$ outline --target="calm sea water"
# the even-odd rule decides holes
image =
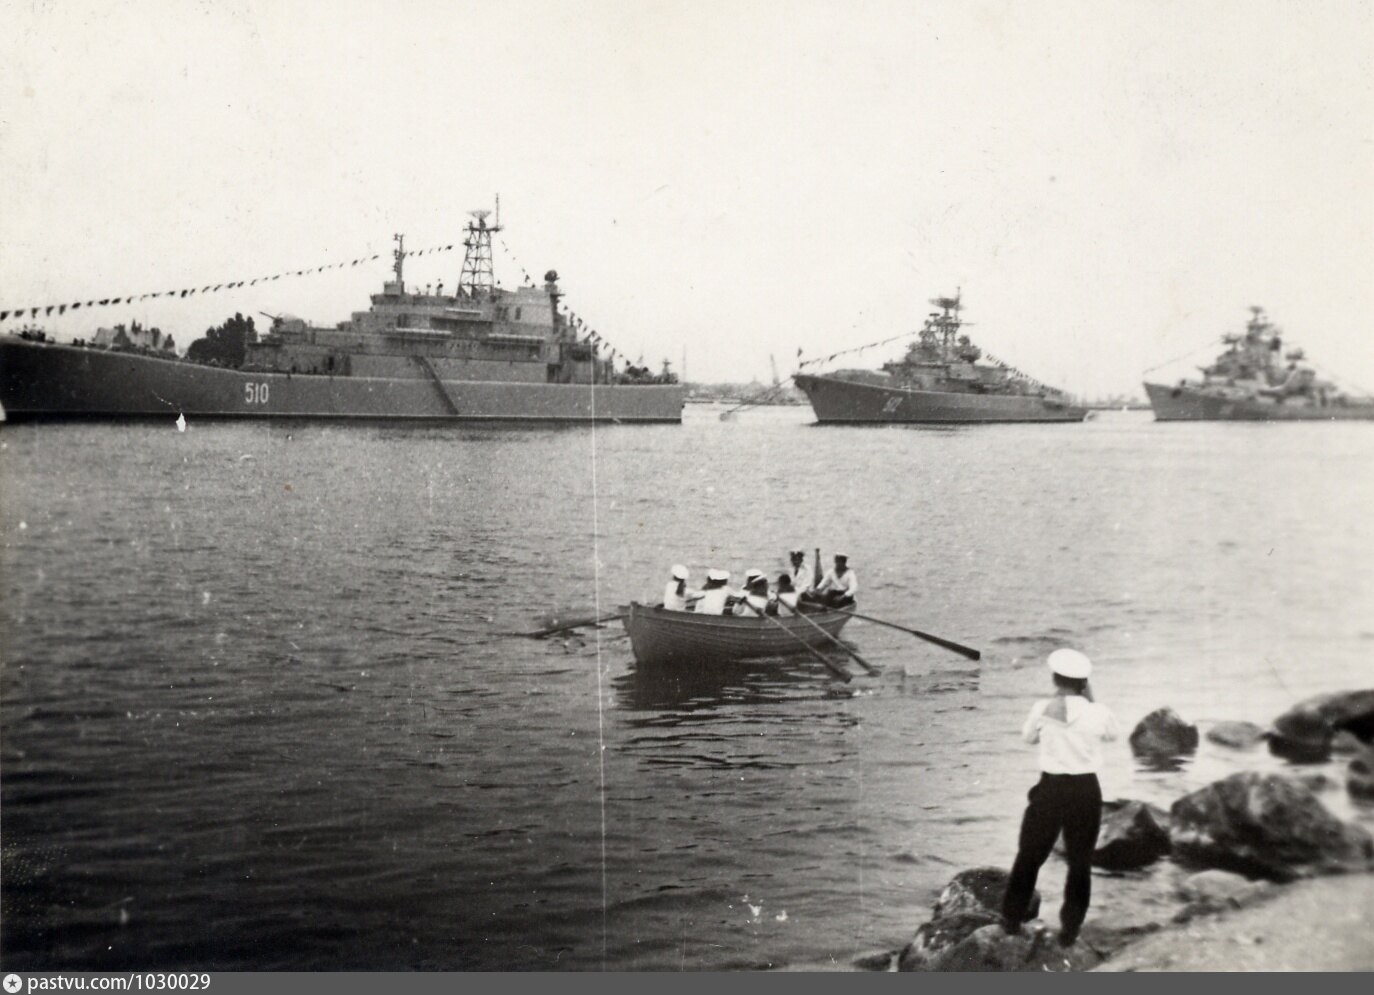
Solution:
[[[1035,756],[1015,737],[1025,711],[1046,685],[1042,654],[1066,642],[1098,660],[1097,692],[1128,724],[1166,703],[1194,721],[1268,720],[1302,695],[1374,682],[1374,425],[1155,425],[1148,414],[1107,413],[1081,426],[994,426],[953,430],[816,428],[807,409],[757,410],[723,423],[714,408],[689,408],[684,426],[547,430],[252,424],[8,426],[0,431],[0,778],[5,968],[730,968],[840,963],[903,943],[945,881],[963,866],[1009,862]],[[808,661],[669,675],[638,669],[619,625],[541,643],[504,634],[658,595],[669,564],[779,570],[789,546],[849,549],[865,609],[984,649],[977,665],[891,630],[854,622],[845,634],[883,673],[841,686]],[[1104,776],[1105,794],[1168,801],[1233,769],[1279,766],[1263,752],[1230,753],[1208,744],[1178,770],[1141,769],[1117,743]],[[1170,868],[1099,883],[1093,916],[1134,916],[1168,889]],[[1331,764],[1325,799],[1356,819]],[[1051,894],[1063,877],[1052,861],[1041,882]]]

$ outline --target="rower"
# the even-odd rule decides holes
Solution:
[[[780,614],[780,608],[787,608],[791,614],[797,614],[799,593],[794,586],[792,576],[785,573],[779,576],[777,582],[776,596],[770,603],[768,613],[772,615]]]
[[[809,590],[814,582],[814,576],[807,568],[805,562],[806,555],[803,549],[792,549],[789,554],[791,567],[789,576],[793,589],[799,593]]]
[[[738,610],[738,606],[744,602],[757,579],[765,576],[762,571],[752,568],[745,572],[742,588],[738,590],[730,589],[727,598],[727,610],[732,610],[736,614],[741,614]]]
[[[687,567],[679,564],[671,567],[671,578],[665,588],[663,599],[663,607],[668,610],[677,611],[687,611],[689,604],[701,598],[701,592],[689,589],[687,583],[689,572]]]
[[[729,592],[727,585],[730,575],[726,570],[712,569],[707,571],[707,579],[701,591],[701,598],[696,602],[695,609],[698,614],[717,615],[724,614],[727,599]]]
[[[829,607],[839,608],[854,605],[859,583],[854,571],[847,566],[847,554],[837,552],[834,556],[834,567],[825,574],[815,591],[819,601]]]
[[[746,576],[750,578],[746,583],[746,590],[743,599],[735,606],[734,614],[749,617],[761,617],[766,613],[769,603],[767,577],[761,571],[751,570]]]

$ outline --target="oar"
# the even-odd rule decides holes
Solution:
[[[858,618],[890,627],[897,630],[902,631],[976,661],[981,659],[981,654],[979,650],[918,630],[910,628],[885,620],[842,608],[837,609]]]
[[[776,617],[765,615],[761,616],[780,628],[786,633],[794,638],[810,653],[838,678],[847,683],[852,679],[849,673],[835,665],[798,634],[781,623]]]
[[[598,617],[591,617],[580,619],[560,625],[522,634],[531,638],[542,638],[549,635],[585,626],[598,624],[608,621],[619,619],[625,617],[625,613],[621,612]]]
[[[857,652],[801,612],[800,607],[791,610],[793,617],[800,618],[818,631],[833,644],[845,652],[864,668],[870,675],[878,673],[877,669],[871,665]]]

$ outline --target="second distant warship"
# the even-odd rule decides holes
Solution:
[[[961,332],[960,295],[932,299],[931,304],[940,309],[928,316],[918,336],[901,360],[884,364],[881,371],[843,370],[826,374],[797,374],[793,379],[810,400],[818,422],[858,424],[912,423],[954,424],[1008,422],[1082,422],[1089,409],[1072,401],[1064,392],[1042,384],[999,362],[979,362],[984,353]]]
[[[1244,334],[1229,334],[1222,339],[1227,347],[1211,365],[1200,369],[1202,380],[1184,380],[1173,386],[1146,382],[1144,385],[1157,421],[1276,421],[1299,420],[1374,420],[1374,400],[1349,395],[1321,378],[1306,364],[1302,349],[1283,350],[1282,334],[1265,316],[1262,308],[1254,307]]]

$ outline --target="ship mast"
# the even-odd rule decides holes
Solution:
[[[406,254],[404,250],[404,234],[397,233],[392,236],[397,245],[393,251],[395,280],[387,286],[387,293],[404,294],[403,271],[403,262]]]
[[[460,289],[474,299],[482,292],[491,293],[495,287],[491,240],[492,234],[501,230],[499,220],[491,227],[487,226],[486,219],[491,212],[485,210],[477,210],[469,212],[473,219],[466,227],[467,236],[464,241],[465,255],[463,267],[459,282]]]
[[[961,307],[961,288],[954,297],[939,297],[929,300],[931,304],[941,309],[942,313],[938,315],[933,315],[929,324],[938,330],[940,340],[939,345],[941,357],[947,362],[951,357],[956,336],[962,323],[959,317],[959,311]]]

